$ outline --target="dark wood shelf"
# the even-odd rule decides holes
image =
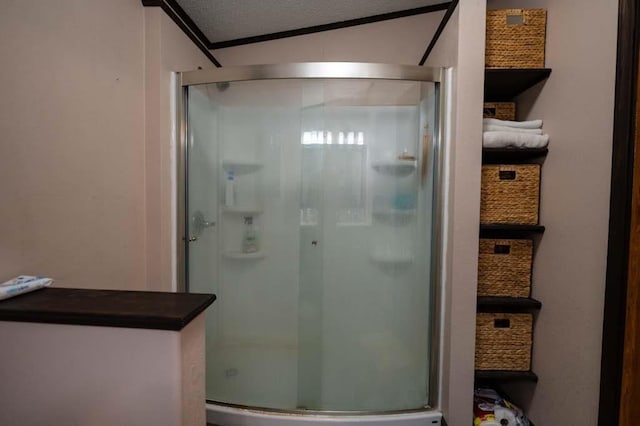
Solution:
[[[502,382],[523,381],[527,381],[537,383],[538,381],[538,377],[533,371],[513,371],[491,370],[475,370],[475,378],[476,382],[482,381],[489,382]]]
[[[482,164],[509,164],[530,163],[544,158],[548,152],[548,148],[483,148],[482,153]]]
[[[539,69],[485,69],[485,79],[484,96],[485,102],[498,101],[509,101],[527,89],[548,78],[551,73],[551,69],[545,68]]]
[[[0,321],[11,321],[135,328],[169,330],[179,331],[214,302],[216,296],[212,294],[179,293],[79,289],[50,287],[14,297],[0,302]]]
[[[480,296],[477,299],[478,312],[525,312],[538,310],[542,308],[542,303],[536,299],[530,298],[502,297]]]
[[[541,234],[545,232],[545,227],[541,225],[528,225],[494,224],[480,224],[480,238],[524,238],[531,237],[536,234]]]

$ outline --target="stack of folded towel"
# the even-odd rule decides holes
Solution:
[[[507,147],[522,148],[542,148],[547,146],[549,142],[549,135],[542,132],[542,120],[534,120],[521,122],[501,120],[486,117],[483,121],[483,147],[488,148],[503,148]]]

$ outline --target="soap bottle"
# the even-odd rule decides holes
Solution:
[[[235,204],[235,200],[234,181],[235,179],[233,171],[228,171],[227,173],[225,185],[225,207],[231,207]]]
[[[253,217],[249,216],[244,218],[245,228],[242,239],[242,253],[255,253],[259,251],[259,234],[257,229],[253,223]]]

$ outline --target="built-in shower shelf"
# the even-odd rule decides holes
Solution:
[[[247,216],[252,216],[250,217],[256,216],[264,212],[261,207],[253,206],[225,206],[223,208],[223,212],[230,215]]]
[[[384,265],[398,265],[398,266],[411,264],[414,260],[414,256],[410,253],[406,252],[396,253],[385,253],[387,252],[377,253],[375,252],[371,254],[371,260],[377,263]]]
[[[415,171],[416,167],[416,160],[391,160],[389,161],[383,161],[373,162],[372,165],[373,169],[382,174],[401,177],[410,175]]]
[[[236,175],[241,175],[253,173],[259,171],[263,167],[263,163],[249,161],[231,160],[226,160],[222,162],[223,169],[227,172],[232,172]]]
[[[375,218],[381,222],[387,223],[400,224],[405,223],[411,221],[415,217],[416,213],[416,209],[396,209],[391,208],[387,209],[379,209],[373,210],[372,214]]]
[[[265,253],[260,251],[253,253],[246,253],[238,251],[229,251],[223,253],[223,257],[227,259],[234,260],[244,260],[261,259],[265,257]]]

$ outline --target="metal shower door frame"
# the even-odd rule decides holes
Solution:
[[[420,66],[353,62],[310,62],[302,63],[256,65],[207,69],[176,73],[177,81],[175,85],[176,113],[176,162],[177,204],[176,257],[177,291],[188,292],[188,270],[187,265],[189,249],[187,216],[188,200],[188,164],[187,157],[189,124],[188,119],[188,90],[190,86],[240,81],[294,79],[317,79],[396,80],[434,83],[436,96],[436,128],[434,132],[434,177],[432,239],[431,246],[431,290],[430,307],[432,314],[430,331],[429,400],[427,410],[439,409],[441,405],[442,340],[444,335],[444,270],[445,206],[446,176],[442,176],[446,169],[445,127],[449,93],[448,82],[450,73],[446,69]],[[304,412],[310,414],[358,414],[358,412],[333,413],[324,411],[310,413]],[[400,410],[396,412],[423,411],[419,410]],[[379,412],[387,415],[392,412]],[[368,412],[361,414],[375,414]]]

